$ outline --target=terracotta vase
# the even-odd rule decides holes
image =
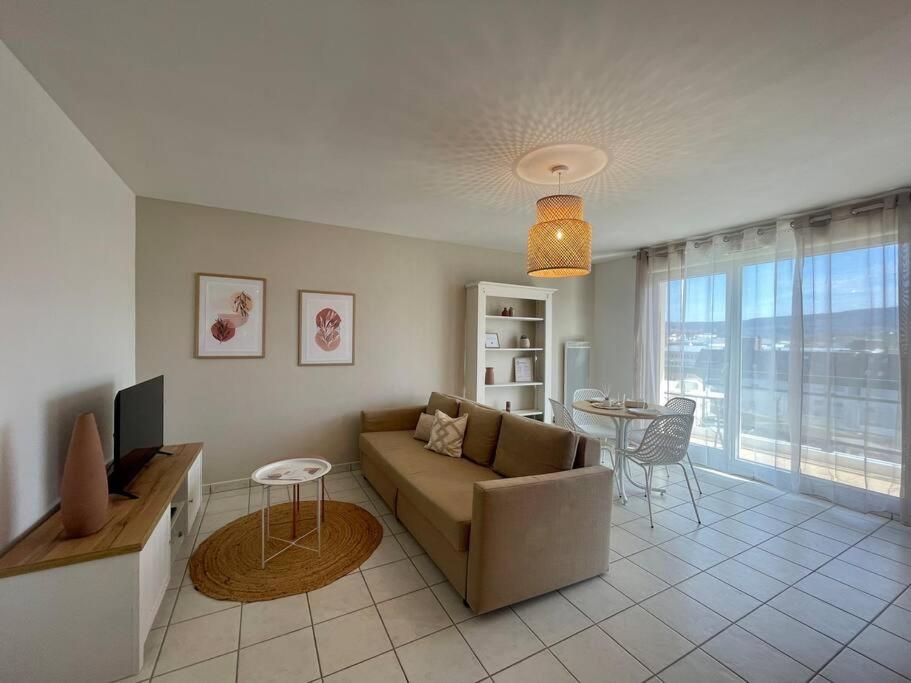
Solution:
[[[108,507],[108,486],[102,447],[94,413],[85,413],[78,416],[75,422],[68,450],[60,489],[62,522],[67,534],[72,537],[87,536],[101,529],[107,521]]]
[[[494,367],[485,367],[485,385],[491,385],[495,383],[494,376]]]

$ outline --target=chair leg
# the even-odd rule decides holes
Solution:
[[[684,474],[688,490],[691,497],[692,504],[697,518],[697,524],[701,525],[701,520],[699,514],[698,509],[696,505],[695,500],[689,480],[689,477],[686,471],[686,467],[681,463],[679,463]]]
[[[702,495],[701,487],[698,481],[698,479],[688,451],[686,453],[686,458],[693,476],[693,478],[696,484],[698,492]]]
[[[652,516],[651,493],[651,488],[653,472],[653,466],[648,466],[646,470],[646,495],[648,507],[650,527],[654,528]]]

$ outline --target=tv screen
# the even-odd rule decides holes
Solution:
[[[163,399],[164,376],[159,376],[127,388],[117,393],[114,406],[114,460],[108,488],[113,492],[124,492],[126,487],[148,460],[152,458],[163,446],[164,430]]]

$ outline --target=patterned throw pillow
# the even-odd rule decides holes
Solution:
[[[426,413],[421,413],[413,437],[418,440],[422,441],[426,444],[430,440],[431,431],[435,418],[434,416]]]
[[[451,418],[440,410],[436,410],[429,441],[425,448],[434,452],[452,457],[461,457],[462,451],[462,446],[468,419],[468,415],[458,418]]]

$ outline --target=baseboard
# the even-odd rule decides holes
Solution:
[[[243,489],[257,486],[248,476],[247,478],[208,483],[203,485],[203,493],[208,494]],[[332,464],[332,474],[350,471],[360,469],[360,461]]]

